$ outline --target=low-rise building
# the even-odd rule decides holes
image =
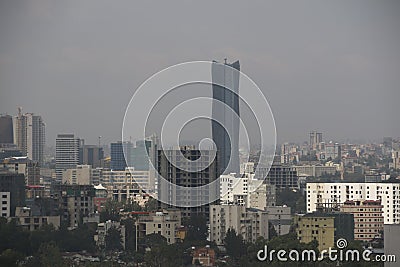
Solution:
[[[98,247],[104,247],[107,245],[106,242],[106,237],[108,233],[108,231],[112,228],[114,228],[120,232],[121,236],[121,244],[124,250],[125,248],[126,241],[125,226],[119,223],[120,222],[116,222],[109,220],[107,222],[101,223],[98,224],[96,234],[94,237],[95,242]]]
[[[265,209],[268,213],[268,219],[269,223],[271,223],[275,230],[278,236],[283,235],[285,235],[289,233],[293,220],[291,213],[291,208],[286,206],[270,206]]]
[[[52,191],[52,195],[56,200],[59,208],[62,212],[61,219],[67,222],[70,227],[77,227],[79,223],[83,222],[83,217],[87,217],[94,213],[94,204],[95,190],[93,185],[78,185],[58,184],[53,186]]]
[[[210,240],[218,245],[222,245],[226,234],[229,229],[235,230],[237,234],[242,235],[243,239],[248,242],[255,242],[258,237],[263,237],[268,240],[268,214],[266,211],[250,208],[246,208],[245,206],[237,205],[210,205]]]
[[[56,230],[60,227],[60,216],[34,216],[32,213],[30,208],[26,207],[17,207],[16,210],[15,217],[10,217],[9,220],[14,219],[16,219],[17,223],[17,225],[21,226],[24,229],[30,231],[36,230],[43,226],[44,225],[53,225]]]
[[[314,240],[318,241],[318,247],[319,251],[326,250],[334,247],[334,236],[335,230],[334,221],[334,217],[321,214],[307,214],[305,215],[296,215],[294,218],[294,225],[296,229],[297,237],[301,243],[309,243]]]
[[[165,237],[168,244],[172,244],[181,241],[177,232],[181,225],[181,214],[180,210],[176,209],[165,209],[161,212],[152,212],[145,215],[139,217],[136,222],[136,226],[138,230],[138,240],[143,239],[146,235],[153,234],[159,234],[164,237]]]
[[[214,249],[211,249],[208,245],[205,247],[196,248],[193,252],[192,255],[192,264],[195,265],[196,265],[197,262],[202,266],[212,267],[215,266],[216,253],[215,253]]]

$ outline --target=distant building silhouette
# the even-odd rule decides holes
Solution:
[[[13,121],[12,116],[8,115],[0,115],[0,144],[10,144],[14,143],[13,132]]]

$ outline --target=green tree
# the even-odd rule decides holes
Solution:
[[[244,254],[246,251],[246,245],[244,241],[242,236],[240,234],[238,235],[234,229],[228,229],[228,230],[224,239],[224,244],[228,255],[232,258],[236,260],[240,259]]]
[[[158,201],[156,199],[152,198],[151,198],[146,202],[144,210],[147,211],[154,211],[158,210]]]
[[[113,226],[109,229],[108,230],[105,239],[105,244],[106,250],[111,251],[115,251],[122,250],[123,246],[122,248],[121,238],[122,238],[120,231],[115,227]]]
[[[120,209],[124,208],[123,207],[123,204],[117,201],[113,200],[108,200],[104,205],[100,213],[100,221],[103,222],[107,221],[108,220],[115,221],[119,221],[120,219],[120,213],[119,215]]]
[[[207,220],[205,216],[203,215],[192,215],[189,220],[187,220],[183,221],[183,225],[184,225],[188,228],[188,232],[187,236],[185,240],[186,241],[190,242],[191,241],[205,241],[207,237],[208,233]]]

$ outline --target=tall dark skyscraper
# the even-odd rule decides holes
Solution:
[[[0,143],[5,143],[10,144],[14,143],[13,136],[13,121],[12,116],[8,115],[0,115]]]
[[[240,123],[239,118],[239,89],[240,63],[237,61],[231,64],[226,63],[222,64],[214,61],[212,65],[213,95],[213,99],[218,101],[213,101],[212,114],[212,138],[216,145],[218,153],[218,175],[223,174],[235,173],[239,174],[240,170],[239,155],[239,127]]]
[[[131,157],[132,153],[133,145],[131,142],[123,142],[119,141],[115,143],[111,143],[110,147],[111,149],[111,169],[114,170],[125,170],[126,167],[132,167],[133,165],[131,161]],[[125,159],[125,154],[127,157]]]

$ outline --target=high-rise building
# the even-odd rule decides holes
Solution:
[[[13,130],[13,123],[12,116],[8,115],[0,115],[0,144],[10,144],[14,143]]]
[[[309,142],[310,147],[312,150],[316,150],[318,146],[322,141],[322,133],[315,131],[311,131],[309,135],[310,135],[310,144]]]
[[[58,182],[62,182],[63,172],[68,169],[74,169],[79,164],[80,160],[80,149],[82,140],[74,136],[74,134],[58,134],[56,140],[56,179]]]
[[[104,153],[103,148],[95,145],[83,145],[82,150],[82,157],[81,164],[86,165],[90,165],[93,167],[91,168],[96,168],[101,167],[102,164],[101,164],[104,157]]]
[[[133,145],[131,142],[125,142],[119,141],[115,143],[111,143],[111,169],[121,171],[125,170],[125,168],[129,166],[133,166],[131,160]]]
[[[15,117],[14,126],[14,141],[20,151],[30,159],[38,162],[41,164],[43,163],[43,159],[45,142],[45,125],[43,121],[41,116],[35,115],[32,113],[28,113],[22,114],[22,110],[23,109],[19,108],[19,114]]]
[[[133,166],[135,170],[144,171],[148,171],[149,169],[150,157],[152,141],[148,140],[138,140],[140,141],[136,141],[136,147],[132,149],[132,160]]]
[[[158,172],[160,176],[158,180],[158,199],[163,202],[160,207],[167,208],[180,205],[183,217],[189,217],[192,215],[205,215],[208,219],[209,211],[209,205],[203,203],[209,203],[214,201],[213,196],[219,196],[219,187],[218,183],[214,183],[208,187],[201,187],[210,184],[217,179],[217,160],[210,162],[208,161],[215,152],[211,150],[198,150],[191,146],[184,146],[179,149],[171,150],[158,150]],[[191,190],[180,190],[172,187],[174,185],[189,188],[193,188],[197,187],[202,188],[192,194]],[[167,159],[179,159],[172,163]],[[187,160],[180,159],[182,153]],[[203,170],[196,171],[197,168],[201,168]],[[160,178],[162,177],[168,181],[168,182]],[[170,205],[164,203],[172,203]]]
[[[240,170],[239,153],[239,127],[240,123],[239,118],[239,87],[240,67],[239,60],[231,64],[226,63],[222,64],[215,62],[212,65],[212,77],[213,83],[212,87],[213,91],[212,122],[212,138],[216,146],[218,153],[218,175],[224,174],[235,173],[239,175]]]

